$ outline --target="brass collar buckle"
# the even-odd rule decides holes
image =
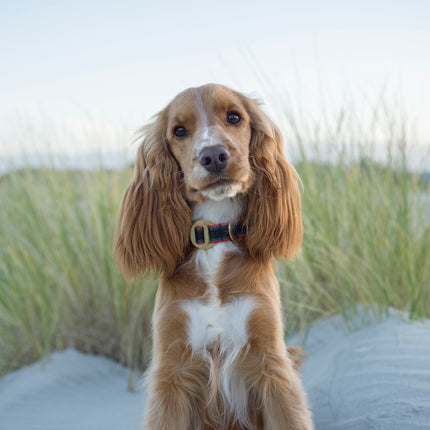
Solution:
[[[228,231],[230,239],[234,242],[238,242],[242,241],[243,237],[243,235],[235,236],[234,233],[233,229],[234,229],[233,221],[231,221],[228,225]]]
[[[192,226],[190,232],[190,240],[195,247],[206,250],[212,248],[215,244],[228,241],[239,242],[243,239],[244,234],[243,229],[242,220],[232,221],[228,223],[214,224],[213,222],[206,220],[197,220]]]
[[[206,220],[198,220],[192,225],[190,233],[190,239],[193,245],[198,248],[201,249],[209,249],[216,245],[214,244],[216,243],[211,243],[210,240],[209,230],[209,226],[214,224],[213,222]],[[197,243],[195,229],[198,228],[202,228],[203,230],[204,239],[203,243]]]

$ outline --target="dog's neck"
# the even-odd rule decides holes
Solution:
[[[238,249],[236,244],[232,242],[223,242],[208,250],[198,250],[195,256],[195,263],[199,269],[202,276],[208,283],[209,286],[208,293],[213,299],[217,299],[218,295],[218,291],[215,285],[215,280],[221,264],[226,252],[237,252]],[[207,220],[216,223],[224,223],[236,220],[241,217],[243,208],[240,199],[235,199],[226,198],[218,201],[208,199],[205,203],[195,205],[193,213],[193,220]]]
[[[228,222],[237,220],[242,215],[242,205],[240,200],[236,198],[232,199],[230,198],[226,198],[218,201],[209,199],[204,203],[198,204],[195,207],[193,213],[193,221],[198,220],[208,220],[216,224]]]

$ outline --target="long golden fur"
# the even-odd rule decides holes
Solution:
[[[153,317],[154,331],[153,360],[149,374],[148,397],[145,413],[145,429],[257,429],[273,430],[277,429],[308,430],[314,428],[296,367],[296,351],[285,347],[281,313],[279,287],[274,272],[274,258],[292,258],[301,249],[302,227],[297,173],[285,158],[280,132],[270,119],[265,115],[256,101],[223,86],[210,84],[182,92],[143,130],[143,139],[137,155],[134,176],[122,199],[114,243],[114,255],[127,280],[133,280],[152,269],[161,275]],[[242,242],[223,247],[219,243],[217,253],[198,249],[191,244],[189,235],[194,215],[205,208],[228,203],[240,213],[246,233]],[[201,318],[206,318],[206,313],[222,311],[224,315],[236,303],[244,308],[246,340],[243,344],[233,338],[230,343],[222,342],[223,330],[228,322],[216,320],[221,333],[198,350],[191,341],[192,312],[186,312],[186,303],[203,312]],[[203,150],[219,146],[228,159],[221,172],[209,172],[199,159]],[[240,322],[230,328],[234,334],[242,334]],[[211,323],[204,330],[214,329]]]

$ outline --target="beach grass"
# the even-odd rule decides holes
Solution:
[[[112,243],[118,207],[122,193],[132,175],[132,166],[114,170],[101,167],[90,171],[48,168],[23,168],[12,170],[0,179],[0,375],[47,355],[50,351],[72,346],[82,351],[108,356],[128,366],[131,372],[145,368],[151,355],[150,322],[157,280],[150,276],[131,284],[126,283],[116,267],[112,255]],[[377,309],[381,315],[390,307],[404,310],[413,318],[430,317],[430,222],[428,198],[430,191],[429,183],[407,169],[404,138],[390,141],[387,152],[397,145],[401,157],[388,157],[384,164],[376,162],[363,151],[341,144],[346,140],[334,134],[333,140],[339,144],[332,159],[313,153],[312,157],[296,130],[296,151],[299,155],[294,163],[302,181],[302,211],[304,223],[304,238],[302,254],[294,262],[278,264],[278,277],[280,281],[288,333],[303,329],[318,319],[340,313],[348,320],[350,314],[359,304],[365,309]]]
[[[1,210],[0,215],[0,367],[1,373],[46,355],[53,349],[72,346],[84,351],[102,354],[120,361],[133,369],[146,364],[149,357],[150,345],[150,320],[157,281],[152,278],[128,285],[117,270],[112,257],[112,243],[119,200],[132,172],[131,167],[116,171],[104,169],[87,172],[82,171],[43,169],[21,169],[11,172],[0,179]]]

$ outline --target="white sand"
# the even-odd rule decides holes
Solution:
[[[401,320],[398,312],[392,312],[391,316],[376,324],[366,323],[356,321],[355,325],[361,327],[350,332],[347,331],[340,317],[334,317],[315,326],[308,334],[305,344],[306,349],[309,355],[302,370],[304,383],[313,412],[317,430],[360,430],[364,429],[391,430],[430,430],[430,320],[424,324],[412,323]]]
[[[0,382],[0,430],[28,430],[32,429],[61,430],[106,430],[139,429],[142,417],[143,397],[141,393],[131,393],[127,391],[127,370],[111,360],[97,356],[86,355],[70,349],[65,351],[53,353],[44,367],[37,363],[6,375]]]
[[[341,319],[336,317],[318,324],[309,331],[305,343],[309,355],[303,369],[303,379],[313,411],[316,430],[361,429],[418,430],[430,429],[430,323],[425,325],[401,321],[398,316],[391,316],[374,325],[360,322],[360,328],[348,333]],[[128,393],[127,388],[127,371],[121,366],[105,358],[85,355],[72,350],[54,353],[44,367],[37,363],[6,375],[0,382],[0,430],[52,429],[105,430],[139,429],[141,420],[144,400],[142,393]]]

